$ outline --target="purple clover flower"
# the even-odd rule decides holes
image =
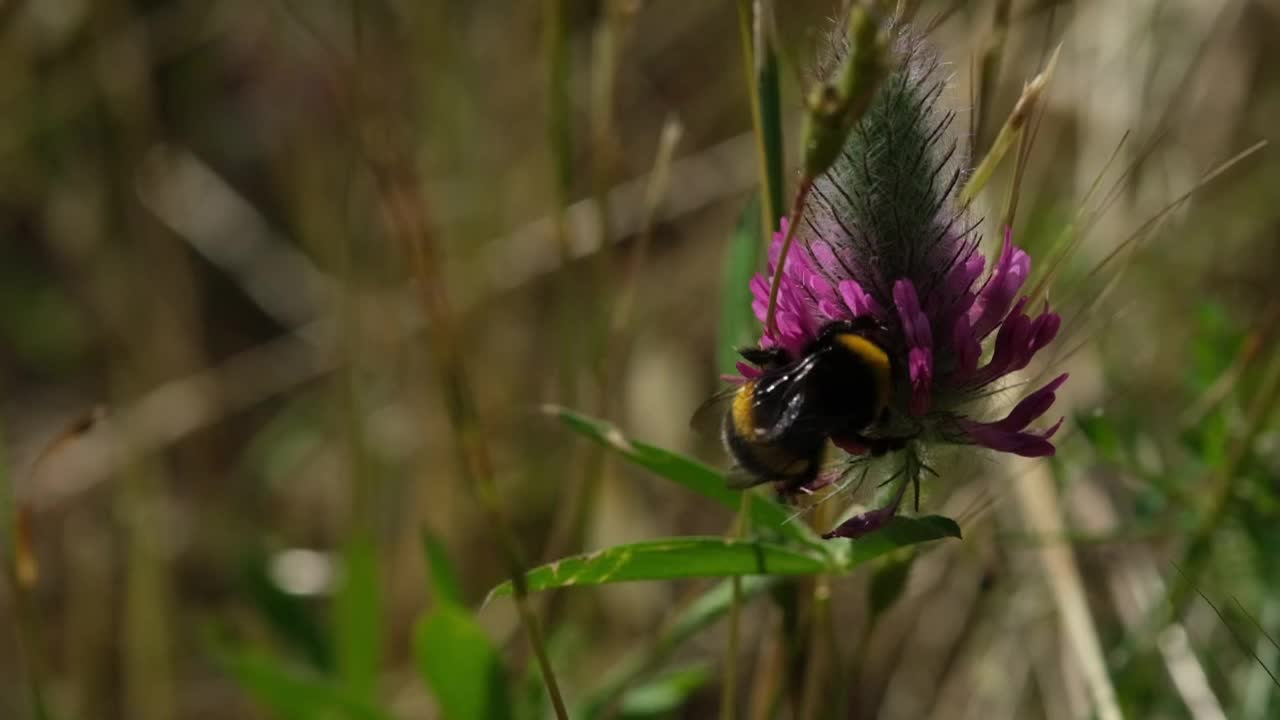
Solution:
[[[761,347],[780,347],[797,358],[828,323],[871,317],[884,331],[882,340],[894,363],[896,392],[890,407],[897,419],[886,431],[911,425],[920,440],[977,445],[1026,457],[1054,455],[1053,437],[1063,419],[1042,430],[1027,429],[1049,410],[1068,375],[1061,374],[1017,403],[1002,419],[984,420],[969,415],[976,400],[1002,379],[1026,367],[1035,355],[1055,338],[1061,318],[1045,306],[1033,317],[1027,313],[1028,298],[1018,296],[1030,272],[1030,257],[1012,243],[1011,232],[1006,229],[1002,251],[991,271],[983,278],[984,261],[976,241],[957,236],[944,243],[952,259],[943,268],[904,277],[888,277],[878,267],[857,257],[857,245],[843,235],[798,237],[785,268],[778,295],[775,332],[765,329],[759,341]],[[757,274],[751,281],[754,314],[765,324],[770,285],[787,227],[785,218],[771,245],[768,274]],[[903,493],[899,492],[891,505],[850,519],[830,536],[859,537],[877,529],[893,517]],[[759,377],[761,370],[743,361],[737,366],[743,378]],[[866,447],[836,441],[847,453],[865,455]],[[988,360],[981,362],[985,345],[990,350]]]
[[[973,224],[953,196],[966,166],[947,134],[956,113],[938,108],[946,80],[937,79],[939,61],[919,39],[902,31],[894,48],[899,64],[856,127],[835,164],[818,178],[802,213],[778,291],[774,328],[765,328],[758,345],[779,348],[797,359],[830,322],[871,320],[893,365],[893,391],[888,416],[868,430],[868,437],[910,438],[902,450],[901,485],[886,506],[857,516],[829,533],[827,537],[859,537],[880,528],[895,515],[908,483],[917,483],[925,465],[918,454],[926,443],[969,444],[1031,458],[1054,454],[1052,439],[1062,419],[1042,429],[1032,429],[1049,410],[1068,375],[1062,374],[1024,397],[1003,417],[989,418],[978,401],[1027,364],[1058,335],[1061,319],[1045,305],[1035,309],[1021,293],[1032,269],[1030,257],[1013,243],[1011,229],[1005,228],[1001,252],[987,273]],[[771,283],[788,226],[785,218],[770,247],[768,271],[751,280],[754,314],[765,325]],[[852,456],[865,457],[870,451],[862,442],[832,440]],[[760,368],[739,362],[742,379],[760,376]],[[834,56],[846,51],[837,44]]]

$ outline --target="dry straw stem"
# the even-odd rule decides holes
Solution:
[[[736,709],[738,664],[740,649],[740,620],[742,596],[742,580],[740,576],[733,576],[730,580],[732,594],[727,623],[726,657],[722,684],[720,717],[724,720],[732,720],[737,717]],[[738,510],[731,527],[729,535],[735,538],[743,538],[748,534],[750,517],[748,511],[751,495],[745,491],[741,496]]]
[[[1044,70],[1027,83],[1013,109],[983,160],[976,168],[961,192],[959,200],[961,206],[967,208],[976,196],[986,185],[994,171],[1010,148],[1018,143],[1027,124],[1038,104],[1053,74],[1061,49],[1060,44],[1052,54]]]
[[[1064,635],[1081,672],[1097,716],[1101,720],[1123,720],[1115,690],[1111,683],[1096,627],[1090,612],[1073,551],[1068,543],[1042,544],[1037,550],[1058,610]],[[1014,484],[1021,509],[1031,533],[1043,536],[1062,537],[1065,531],[1056,488],[1047,464],[1035,462]]]
[[[433,332],[431,348],[434,353],[447,413],[453,427],[465,483],[469,487],[473,487],[503,550],[512,582],[515,603],[533,649],[557,717],[564,720],[568,717],[537,621],[528,601],[524,559],[497,492],[484,426],[473,397],[445,285],[418,184],[407,170],[396,170],[371,162],[379,193],[378,199],[386,226],[408,257],[425,317]]]

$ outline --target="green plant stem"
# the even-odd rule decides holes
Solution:
[[[546,53],[548,113],[548,144],[552,157],[556,215],[555,220],[556,232],[555,236],[562,255],[568,255],[569,249],[565,213],[568,205],[572,173],[572,138],[569,117],[569,93],[568,89],[569,53],[564,25],[564,9],[562,0],[544,0],[544,48]]]
[[[823,691],[831,659],[827,642],[832,632],[830,575],[820,575],[815,578],[811,602],[812,617],[809,629],[809,639],[810,647],[805,669],[805,685],[801,698],[801,717],[805,720],[817,720],[823,705]]]
[[[766,8],[757,1],[754,13],[751,0],[738,0],[739,29],[744,70],[756,147],[759,177],[762,188],[760,195],[760,242],[767,247],[774,228],[778,225],[783,204],[781,117],[777,60],[767,28]],[[724,720],[734,720],[736,713],[738,662],[740,646],[741,578],[735,577],[730,580],[732,593],[728,622],[728,635],[725,666],[723,674],[720,717]],[[744,492],[733,525],[733,535],[741,537],[746,529],[750,496]]]
[[[455,319],[450,308],[447,292],[418,185],[406,169],[397,171],[374,164],[373,169],[379,192],[378,198],[388,230],[407,255],[425,317],[433,333],[432,346],[448,416],[453,429],[465,485],[473,488],[503,551],[514,591],[514,599],[557,717],[566,720],[568,716],[537,620],[530,606],[525,578],[525,564],[516,538],[501,503],[494,479],[493,468],[482,421],[472,395],[465,359],[460,350]]]
[[[767,19],[760,16],[766,11],[762,7],[759,13],[753,12],[752,0],[738,0],[739,31],[752,121],[756,145],[758,168],[762,189],[760,210],[762,239],[766,246],[780,219],[783,206],[783,188],[782,169],[784,162],[781,127],[780,92],[776,54],[766,28]]]
[[[569,88],[570,54],[565,25],[564,0],[543,0],[543,39],[546,69],[547,117],[547,138],[552,167],[554,240],[562,268],[568,268],[573,256],[567,217],[573,178],[573,145]],[[559,337],[559,400],[570,405],[576,404],[578,366],[581,360],[580,349],[582,319],[579,291],[574,282],[561,282],[553,300],[555,320]]]
[[[736,716],[738,661],[740,649],[740,616],[742,596],[742,580],[738,575],[730,579],[731,595],[728,622],[728,634],[725,665],[723,674],[720,716],[722,720],[733,720]],[[743,538],[748,532],[750,494],[744,492],[730,532],[731,537]]]

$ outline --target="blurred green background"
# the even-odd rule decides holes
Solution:
[[[606,455],[536,411],[550,402],[607,418],[635,438],[724,466],[715,443],[688,430],[688,417],[719,385],[721,333],[754,245],[734,235],[759,178],[737,4],[728,0],[549,0],[545,3],[447,0],[10,0],[0,3],[0,385],[3,419],[6,574],[0,599],[0,718],[31,718],[33,684],[52,718],[438,718],[451,664],[432,667],[414,647],[415,623],[447,602],[462,615],[456,658],[462,695],[496,647],[505,675],[470,696],[506,689],[515,716],[545,717],[541,686],[510,600],[480,601],[508,575],[495,528],[460,469],[446,410],[456,388],[440,381],[438,335],[425,325],[397,228],[412,223],[435,243],[435,266],[453,313],[501,503],[527,562],[662,536],[729,533],[734,513]],[[1060,404],[1069,418],[1054,461],[1032,465],[974,452],[927,485],[922,510],[956,517],[966,536],[832,582],[823,682],[829,701],[803,708],[767,698],[787,695],[784,603],[761,599],[743,606],[731,664],[725,624],[710,624],[667,649],[649,645],[708,581],[631,583],[533,596],[566,698],[580,702],[639,647],[655,661],[613,716],[722,718],[726,666],[736,680],[734,717],[1105,718],[1109,706],[1132,718],[1280,718],[1275,637],[1280,629],[1280,451],[1276,421],[1280,166],[1272,148],[1251,154],[1199,186],[1223,162],[1273,135],[1280,116],[1280,3],[1275,0],[925,0],[916,15],[948,65],[959,136],[985,149],[1027,82],[1062,43],[1020,189],[1015,236],[1041,267],[1065,238],[1075,244],[1048,292],[1068,323],[1053,364],[1073,373]],[[794,180],[800,100],[840,2],[773,2],[789,182]],[[994,177],[976,210],[994,218],[1014,181],[1011,160]],[[653,179],[666,126],[680,139]],[[481,707],[466,717],[508,717],[506,708]]]

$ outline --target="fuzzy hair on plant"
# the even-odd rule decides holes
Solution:
[[[910,29],[899,29],[891,46],[893,69],[846,140],[838,159],[814,181],[795,228],[795,245],[783,265],[772,326],[768,325],[770,281],[777,269],[788,226],[786,218],[771,242],[768,272],[752,278],[753,310],[763,327],[759,347],[780,350],[790,362],[799,362],[832,322],[875,327],[874,338],[889,357],[892,382],[887,411],[856,439],[830,438],[851,457],[845,467],[867,466],[873,448],[864,441],[896,440],[888,481],[898,484],[888,504],[839,525],[828,537],[859,537],[880,528],[898,511],[908,485],[917,487],[923,474],[933,472],[924,460],[931,445],[976,445],[1032,458],[1054,454],[1051,440],[1062,419],[1040,431],[1027,429],[1049,410],[1067,375],[1063,374],[1025,396],[1002,417],[990,418],[987,399],[1056,337],[1061,319],[1045,305],[1037,310],[1021,292],[1030,272],[1030,257],[1014,244],[1010,228],[1002,228],[1002,246],[993,266],[986,273],[978,221],[956,198],[968,170],[968,157],[952,129],[957,113],[943,104],[948,81],[937,55]],[[840,34],[820,72],[829,72],[850,49]],[[741,383],[761,376],[766,369],[746,361],[738,364]],[[829,476],[816,479],[805,491],[832,482]]]

